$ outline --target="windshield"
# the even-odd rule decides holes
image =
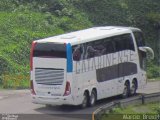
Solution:
[[[66,45],[64,44],[60,44],[48,42],[46,43],[37,43],[35,46],[33,53],[33,57],[47,57],[62,58],[66,58]]]

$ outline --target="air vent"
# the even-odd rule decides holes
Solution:
[[[62,85],[64,80],[64,69],[58,69],[44,68],[36,68],[35,71],[35,80],[37,84],[53,85]]]

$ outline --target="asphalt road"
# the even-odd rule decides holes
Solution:
[[[87,108],[85,109],[80,109],[79,107],[71,106],[57,106],[47,107],[43,105],[33,104],[31,101],[30,91],[28,90],[0,90],[0,113],[4,114],[2,115],[4,116],[0,116],[0,118],[8,116],[5,114],[12,114],[17,115],[18,113],[18,118],[21,120],[45,120],[43,119],[50,120],[87,120],[91,119],[91,115],[93,111],[94,111],[102,105],[106,104],[108,102],[121,99],[119,96],[114,97],[106,99],[101,100],[95,105],[97,106]],[[150,82],[152,83],[148,83],[148,85],[144,88],[137,91],[140,93],[149,93],[160,92],[160,82]]]

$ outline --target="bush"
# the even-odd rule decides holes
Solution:
[[[152,78],[156,78],[160,77],[160,67],[154,64],[152,63],[154,62],[148,62],[147,67],[147,76],[149,79]]]
[[[2,88],[13,88],[15,89],[19,88],[17,89],[28,88],[29,87],[30,79],[29,74],[23,74],[25,75],[21,74],[13,74],[9,73],[9,74],[6,73],[2,75]]]
[[[0,3],[0,41],[1,46],[0,49],[0,86],[2,83],[4,88],[19,88],[24,87],[25,89],[28,85],[29,77],[28,71],[29,73],[29,61],[31,42],[34,40],[41,39],[47,37],[56,35],[75,30],[83,29],[92,25],[86,18],[84,13],[78,12],[74,6],[68,2],[64,0],[55,0],[54,2],[51,0],[47,1],[37,0],[25,0],[27,1],[19,0],[1,0]],[[54,11],[53,7],[54,5],[56,9]],[[60,11],[58,16],[57,11]]]

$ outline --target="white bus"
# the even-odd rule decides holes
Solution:
[[[148,50],[151,54],[153,58],[154,56],[153,52],[151,48],[145,46],[143,36],[141,30],[137,28],[125,27],[121,27],[108,26],[104,27],[96,27],[79,31],[73,32],[44,39],[33,41],[31,51],[30,61],[31,73],[31,87],[32,99],[33,103],[51,105],[80,105],[83,107],[89,106],[87,105],[93,106],[97,100],[113,96],[120,95],[127,97],[135,94],[137,89],[143,87],[146,83],[147,78],[146,77],[145,67],[146,53]]]

